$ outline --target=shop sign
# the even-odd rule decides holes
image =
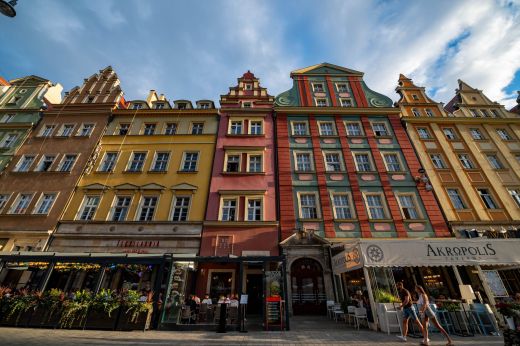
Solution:
[[[159,241],[149,241],[143,240],[145,241],[127,240],[118,240],[116,244],[116,247],[127,247],[148,248],[157,248],[161,245]]]
[[[360,248],[359,244],[344,244],[344,250],[340,253],[332,258],[333,266],[333,272],[336,274],[360,268],[362,267],[362,259],[360,255]]]

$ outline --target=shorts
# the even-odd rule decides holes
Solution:
[[[414,307],[412,306],[410,307],[404,307],[403,310],[403,318],[406,319],[412,318],[414,320],[418,320],[418,316],[417,315]]]
[[[434,312],[433,311],[430,307],[429,307],[425,309],[424,314],[426,317],[430,318],[434,318],[436,317]]]

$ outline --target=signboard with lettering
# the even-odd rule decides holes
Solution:
[[[248,295],[246,294],[242,294],[240,297],[240,304],[248,304]]]
[[[495,297],[508,297],[509,295],[501,278],[497,270],[482,270],[484,277]]]

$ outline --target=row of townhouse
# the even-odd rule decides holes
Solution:
[[[326,63],[292,71],[293,88],[273,98],[249,70],[220,99],[219,110],[211,100],[170,102],[152,90],[145,100],[125,101],[116,73],[109,66],[61,97],[61,87],[34,75],[0,84],[0,170],[0,251],[12,257],[3,260],[0,282],[18,287],[74,289],[121,288],[128,284],[159,289],[158,299],[172,300],[175,295],[208,294],[212,298],[235,293],[249,295],[248,314],[267,314],[267,299],[280,295],[285,298],[288,312],[296,314],[325,313],[327,300],[341,300],[359,290],[367,292],[375,312],[378,290],[394,291],[395,280],[421,283],[435,296],[460,297],[459,285],[471,285],[493,304],[495,295],[490,277],[500,281],[509,295],[520,290],[518,270],[472,265],[449,255],[454,265],[437,262],[414,264],[413,247],[432,248],[427,239],[441,239],[447,247],[458,239],[518,238],[520,230],[520,135],[518,106],[509,111],[460,80],[455,97],[446,106],[430,99],[423,89],[401,74],[396,90],[400,97],[398,103],[366,86],[361,72]],[[143,264],[149,256],[168,254],[170,263],[137,276],[125,272],[123,267],[103,267],[97,279],[82,270],[51,275],[57,262],[42,271],[29,267],[21,270],[7,264],[18,256],[29,256],[31,251],[65,254],[135,254]],[[156,316],[157,323],[177,323],[180,311],[174,310]],[[402,262],[384,262],[398,253]],[[404,253],[393,248],[395,240]]]

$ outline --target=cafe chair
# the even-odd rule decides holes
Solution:
[[[496,321],[492,312],[488,304],[470,304],[468,312],[470,315],[471,320],[470,320],[477,331],[484,335],[495,335],[499,333],[498,327],[496,325]]]
[[[330,320],[332,317],[332,312],[334,308],[335,304],[335,302],[333,301],[327,300],[329,301],[326,301],[327,310],[327,314]]]
[[[220,319],[220,312],[221,308],[220,304],[219,304],[215,306],[214,311],[214,323],[217,324],[219,323]]]
[[[191,319],[191,308],[188,306],[182,306],[181,311],[181,323],[184,324],[189,324]]]
[[[368,328],[368,323],[367,312],[366,308],[361,307],[359,308],[355,308],[355,312],[354,316],[356,324],[357,329],[359,330],[360,325],[360,321],[365,320],[366,320],[367,326]]]
[[[387,334],[390,335],[391,329],[393,327],[398,327],[401,332],[401,336],[402,334],[402,326],[399,317],[399,311],[395,310],[388,310],[387,306],[385,304],[381,304],[382,308],[382,311],[385,319],[387,331]]]
[[[447,333],[453,335],[455,332],[454,325],[452,320],[448,311],[444,309],[439,309],[436,304],[431,304],[431,306],[435,313],[440,325],[445,329]]]
[[[347,309],[347,313],[345,316],[346,323],[348,318],[348,324],[351,325],[351,319],[353,323],[355,319],[355,312],[356,306],[348,306]]]
[[[229,307],[228,310],[228,314],[227,323],[229,324],[233,324],[238,323],[238,307]]]
[[[200,305],[198,317],[198,320],[202,322],[206,322],[207,320],[209,310],[208,308],[208,304],[204,303],[200,304]]]

